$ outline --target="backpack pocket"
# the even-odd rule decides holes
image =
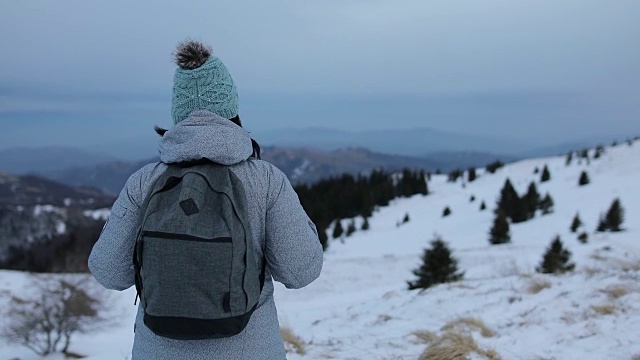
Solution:
[[[146,314],[153,316],[198,319],[223,318],[229,316],[228,296],[231,287],[232,241],[230,237],[203,238],[190,235],[148,231],[141,234],[144,248],[141,273],[144,280],[143,295]]]

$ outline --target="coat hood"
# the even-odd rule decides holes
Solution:
[[[165,163],[172,163],[207,159],[219,164],[228,165],[236,164],[248,159],[254,153],[249,133],[244,129],[231,121],[206,110],[199,110],[191,113],[188,118],[179,123],[172,129],[167,131],[162,138],[159,149],[161,161]]]

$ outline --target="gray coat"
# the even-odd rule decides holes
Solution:
[[[232,170],[244,183],[250,206],[248,216],[254,237],[253,241],[258,257],[267,261],[267,278],[258,306],[244,331],[235,337],[209,340],[179,341],[156,336],[142,322],[142,309],[138,308],[135,324],[135,335],[132,355],[134,360],[172,359],[217,359],[268,360],[285,359],[284,347],[279,332],[279,324],[273,296],[273,280],[283,283],[287,288],[303,288],[319,276],[322,267],[323,255],[316,228],[303,209],[295,192],[284,174],[268,162],[257,160],[244,161],[253,153],[250,137],[244,129],[227,120],[207,111],[197,111],[164,134],[160,144],[161,162],[147,165],[132,175],[112,207],[111,215],[89,258],[89,267],[96,280],[108,289],[125,290],[134,285],[134,273],[132,258],[134,244],[141,220],[141,205],[152,184],[166,168],[165,163],[169,163],[207,158],[215,162],[230,166]]]

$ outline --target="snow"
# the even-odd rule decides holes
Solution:
[[[59,210],[54,206],[52,205],[35,205],[33,210],[33,214],[34,216],[38,216],[43,213],[48,212],[55,212]]]
[[[66,223],[65,223],[62,221],[58,221],[56,224],[56,234],[64,234],[66,231]]]
[[[107,208],[104,209],[91,210],[87,210],[82,213],[84,216],[92,218],[95,220],[102,220],[106,221],[108,218],[111,212],[111,210]]]
[[[504,359],[630,359],[640,355],[640,248],[640,189],[640,144],[629,147],[625,144],[606,150],[601,159],[565,166],[565,157],[525,160],[502,168],[492,175],[484,173],[473,183],[447,183],[446,176],[434,176],[429,184],[430,195],[395,200],[388,206],[378,209],[369,220],[371,230],[358,231],[348,238],[331,241],[320,278],[302,290],[288,290],[278,283],[275,293],[281,324],[288,327],[306,342],[306,355],[288,354],[288,359],[417,359],[427,346],[417,341],[415,331],[428,331],[441,335],[446,324],[461,318],[476,318],[496,333],[486,338],[478,331],[470,331],[480,347],[494,350]],[[525,192],[530,181],[536,180],[540,194],[550,193],[555,202],[555,213],[511,226],[512,244],[489,246],[488,235],[497,196],[508,176],[520,194]],[[116,293],[114,304],[121,309],[117,325],[96,334],[78,336],[72,344],[71,351],[88,355],[88,359],[124,359],[129,353],[133,339],[134,290]],[[435,234],[439,234],[449,245],[465,275],[463,281],[435,286],[424,291],[408,291],[406,282],[415,279],[411,271],[418,267],[423,249],[428,247]],[[577,270],[566,275],[545,275],[534,272],[546,248],[557,234],[561,236],[564,246],[571,251]],[[598,219],[618,196],[625,210],[624,232],[594,234]],[[27,275],[3,270],[0,274],[0,291],[16,291]],[[0,345],[0,358],[18,357],[23,360],[39,358],[22,347]],[[568,229],[577,211],[585,225],[579,230],[589,232],[589,242],[582,245]],[[533,169],[547,164],[551,173],[552,181],[541,184]],[[582,170],[588,171],[592,184],[579,188],[578,179]],[[442,209],[451,207],[452,215],[442,219]],[[407,212],[411,222],[397,226]],[[483,212],[478,210],[483,199],[489,208]],[[345,227],[352,219],[342,219]],[[362,218],[355,221],[359,229]],[[476,201],[470,202],[471,195],[475,195]]]

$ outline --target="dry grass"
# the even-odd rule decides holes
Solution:
[[[628,272],[635,272],[640,271],[640,259],[636,259],[632,261],[620,261],[620,265],[621,265],[623,271]]]
[[[457,331],[461,332],[465,332],[469,330],[478,330],[482,336],[486,338],[493,337],[497,334],[494,331],[487,327],[485,323],[481,320],[477,318],[472,318],[468,317],[466,318],[460,318],[450,322],[443,327],[441,331],[450,332]]]
[[[626,287],[622,285],[612,285],[614,286],[610,286],[605,289],[601,290],[601,292],[605,293],[609,298],[613,300],[618,299],[628,294],[629,294],[630,290]]]
[[[452,332],[446,332],[434,342],[430,344],[420,356],[418,360],[466,360],[470,354],[476,354],[481,357],[488,360],[501,360],[501,358],[493,349],[484,349],[480,348],[474,339],[469,335]]]
[[[603,271],[602,269],[594,267],[587,266],[582,269],[588,278],[591,278],[598,274],[602,273]]]
[[[305,355],[306,351],[305,347],[306,345],[305,341],[295,334],[290,328],[285,326],[280,328],[280,334],[283,340],[285,345],[285,349],[287,353],[293,352],[300,355]]]
[[[536,294],[547,288],[551,288],[551,283],[547,280],[543,278],[539,277],[533,277],[529,282],[527,286],[527,292],[530,294]]]
[[[433,343],[438,340],[439,336],[434,333],[429,331],[423,330],[418,330],[420,331],[415,331],[411,334],[414,335],[417,339],[416,343],[429,344]]]
[[[610,315],[616,312],[617,309],[615,305],[612,305],[608,304],[606,305],[596,305],[592,306],[592,308],[597,314],[602,315]]]

